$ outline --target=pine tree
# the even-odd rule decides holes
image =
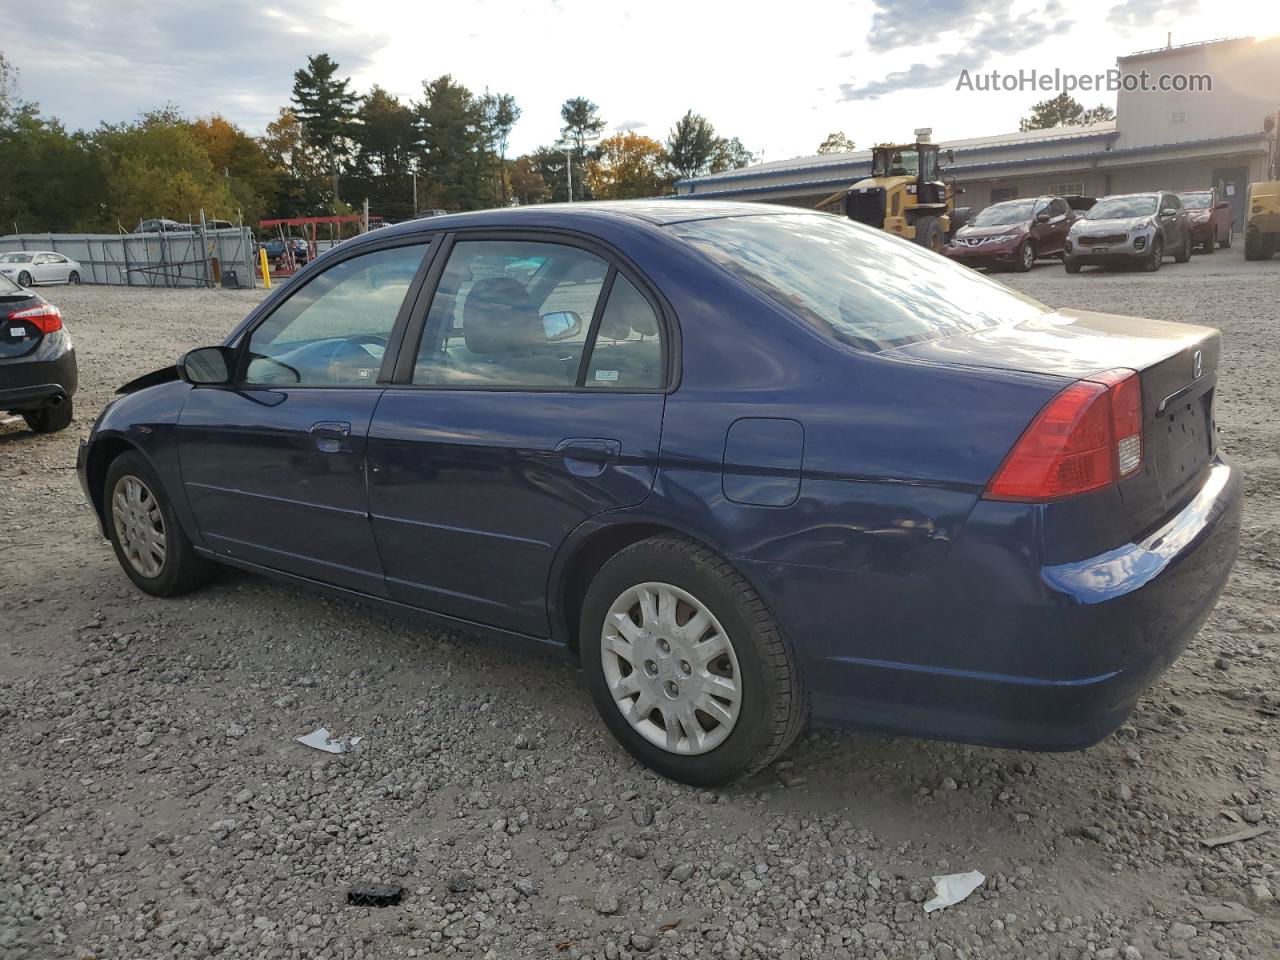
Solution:
[[[351,139],[355,124],[355,113],[360,98],[349,89],[349,78],[336,79],[339,64],[326,53],[308,57],[308,66],[295,72],[292,99],[295,106],[293,112],[302,123],[306,133],[307,141],[317,152],[325,167],[331,172],[336,173],[351,153]]]

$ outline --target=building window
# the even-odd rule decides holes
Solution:
[[[1174,111],[1171,116],[1171,124],[1182,124],[1186,122],[1186,116],[1185,111]]]
[[[990,196],[992,205],[1006,200],[1018,198],[1018,191],[1016,187],[1001,187],[999,188],[992,188]]]
[[[1059,196],[1076,196],[1084,194],[1084,187],[1083,182],[1066,182],[1052,185],[1051,185],[1048,191],[1049,194]]]

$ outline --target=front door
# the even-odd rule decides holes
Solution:
[[[538,636],[548,636],[547,594],[549,570],[558,547],[576,526],[593,515],[644,500],[654,484],[666,381],[663,339],[655,305],[639,281],[616,270],[605,254],[568,243],[528,239],[463,239],[454,244],[436,290],[412,369],[406,363],[381,399],[369,435],[370,510],[392,598],[462,619]]]
[[[383,249],[341,260],[294,291],[244,337],[237,380],[232,387],[193,387],[179,419],[179,452],[185,492],[205,544],[219,554],[369,594],[386,595],[383,574],[368,515],[365,456],[369,425],[383,388],[378,385],[385,348],[427,247],[420,243]]]

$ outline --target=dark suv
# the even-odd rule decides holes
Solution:
[[[72,420],[72,398],[77,388],[78,374],[74,348],[57,307],[0,275],[0,411],[22,414],[29,428],[37,432],[53,432],[66,428]]]
[[[1009,268],[1028,272],[1036,259],[1053,256],[1061,256],[1067,235],[1077,216],[1065,198],[1054,196],[1042,196],[1036,198],[1016,199],[994,204],[982,210],[964,226],[957,230],[943,251],[946,256],[972,267]]]

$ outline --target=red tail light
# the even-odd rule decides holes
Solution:
[[[1142,420],[1141,385],[1136,371],[1117,369],[1074,383],[1055,396],[1026,429],[991,480],[984,495],[988,499],[1033,502],[1050,501],[1103,488],[1137,471],[1142,462]]]
[[[7,320],[16,320],[26,322],[36,327],[43,333],[51,333],[63,328],[63,324],[60,312],[57,307],[51,304],[44,304],[8,314]]]

